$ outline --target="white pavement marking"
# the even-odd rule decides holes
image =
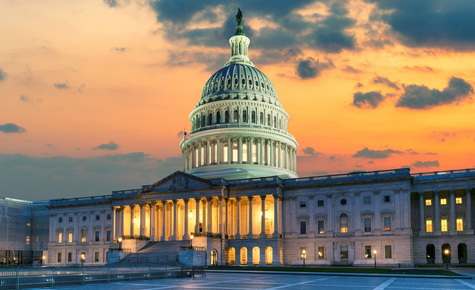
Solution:
[[[280,286],[269,288],[265,288],[268,290],[279,289],[283,288],[292,287],[299,285],[307,284],[315,282],[322,281],[330,279],[336,278],[335,275],[334,277],[330,277],[317,279],[309,281],[299,282],[301,283],[288,284]]]
[[[454,280],[460,283],[465,285],[466,286],[472,288],[470,289],[475,289],[475,285],[472,284],[460,279],[458,279]]]
[[[396,278],[393,278],[389,279],[372,290],[382,290],[386,288],[396,280]]]

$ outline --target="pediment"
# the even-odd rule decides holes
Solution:
[[[140,192],[140,194],[144,193],[163,192],[168,192],[188,190],[194,190],[198,189],[211,188],[220,185],[208,180],[180,171],[176,171],[176,172],[149,186],[144,188]]]

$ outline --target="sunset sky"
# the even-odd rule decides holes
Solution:
[[[343,173],[359,170],[381,170],[410,167],[411,173],[475,168],[475,105],[473,101],[475,72],[475,0],[350,0],[278,0],[206,1],[184,0],[93,0],[74,1],[54,0],[1,0],[0,7],[0,196],[31,200],[110,194],[112,190],[130,189],[153,183],[183,168],[179,144],[184,130],[190,130],[189,114],[198,101],[207,79],[229,59],[229,39],[235,32],[235,15],[239,6],[243,12],[244,31],[251,40],[249,55],[254,64],[270,78],[276,88],[280,100],[291,117],[289,131],[299,142],[298,171],[299,177]]]

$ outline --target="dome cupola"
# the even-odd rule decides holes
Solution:
[[[290,117],[279,102],[274,86],[267,76],[255,67],[248,56],[249,38],[243,33],[242,18],[242,13],[239,8],[236,18],[237,23],[235,35],[230,38],[231,56],[225,66],[212,75],[206,83],[203,89],[200,100],[190,115],[192,127],[191,131],[181,143],[185,172],[209,179],[215,178],[234,179],[273,176],[279,176],[285,178],[296,178],[296,152],[298,145],[294,137],[286,131]]]

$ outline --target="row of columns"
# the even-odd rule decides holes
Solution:
[[[267,165],[284,168],[292,171],[296,171],[296,148],[283,142],[278,141],[274,141],[270,139],[242,137],[227,137],[223,139],[208,139],[204,141],[200,141],[189,144],[183,149],[183,153],[185,161],[185,170],[203,166],[218,164],[250,164]],[[244,144],[247,148],[247,153],[243,155]],[[237,156],[234,155],[234,150],[237,150]]]
[[[433,205],[433,211],[434,215],[433,220],[433,230],[436,234],[441,232],[440,219],[440,191],[433,191],[434,196]],[[472,212],[471,205],[471,194],[472,188],[466,188],[465,191],[465,209],[464,218],[465,227],[466,231],[472,231],[472,221],[471,216]],[[453,233],[456,232],[456,221],[455,194],[455,190],[449,190],[449,232]],[[420,232],[426,232],[426,227],[425,220],[426,220],[424,192],[419,192]]]
[[[272,237],[276,238],[280,236],[282,203],[280,196],[273,194],[273,215],[266,214],[265,206],[268,196],[263,195],[258,197],[253,196],[230,198],[215,197],[201,198],[194,198],[195,203],[194,210],[194,229],[190,229],[190,218],[189,213],[191,212],[190,199],[170,200],[155,201],[131,205],[117,206],[113,207],[113,235],[114,239],[124,236],[137,237],[147,237],[154,241],[159,240],[163,241],[170,240],[189,240],[191,230],[196,234],[219,234],[229,236],[233,236],[237,239],[244,238],[253,239],[253,224],[255,220],[253,210],[253,201],[259,198],[261,199],[260,238],[266,238],[266,218],[272,218],[274,226],[271,233]],[[242,233],[242,205],[241,201],[244,197],[249,202],[246,218],[248,222],[248,235]],[[213,211],[213,202],[217,202],[217,211]],[[179,204],[183,206],[182,212],[178,207]],[[178,218],[180,211],[182,219]],[[213,212],[218,212],[215,218]],[[136,207],[140,208],[136,212]],[[170,207],[168,211],[166,206]]]

